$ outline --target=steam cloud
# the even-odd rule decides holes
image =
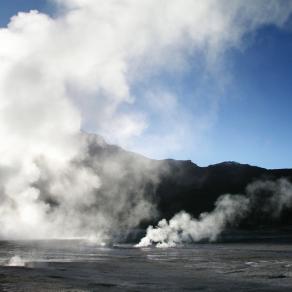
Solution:
[[[135,246],[140,247],[146,247],[152,244],[156,244],[157,247],[173,247],[184,242],[194,242],[206,239],[215,240],[225,227],[227,224],[232,222],[243,215],[247,211],[248,199],[242,196],[236,196],[224,195],[217,200],[215,209],[210,213],[202,213],[199,219],[197,220],[193,218],[187,213],[183,211],[177,214],[168,222],[164,219],[159,222],[156,228],[149,226],[145,237],[141,239],[140,243]]]
[[[147,230],[146,234],[136,246],[139,247],[146,247],[152,245],[159,247],[173,247],[179,244],[195,242],[202,240],[207,240],[214,241],[227,226],[233,226],[256,210],[264,215],[273,216],[276,220],[284,209],[292,207],[292,186],[290,182],[285,179],[280,179],[277,181],[257,181],[248,185],[246,191],[246,195],[233,195],[227,194],[219,197],[215,204],[215,209],[209,213],[202,213],[198,219],[193,218],[187,213],[183,211],[177,214],[168,222],[164,219],[159,222],[157,227],[149,226]]]
[[[283,26],[292,9],[292,2],[280,1],[186,1],[174,0],[166,1],[144,0],[140,1],[126,0],[121,1],[107,0],[55,0],[56,10],[53,16],[33,11],[26,13],[21,12],[12,18],[7,27],[0,29],[0,199],[0,236],[6,238],[18,238],[69,237],[73,236],[96,237],[100,243],[109,240],[117,230],[132,227],[153,214],[154,210],[150,200],[145,199],[145,177],[155,184],[159,179],[160,168],[151,168],[141,157],[135,161],[118,154],[101,157],[91,149],[101,149],[104,144],[103,140],[81,133],[82,128],[102,134],[109,141],[137,149],[148,149],[158,141],[160,147],[171,145],[175,147],[189,135],[189,120],[181,117],[188,117],[188,112],[175,94],[163,88],[147,90],[143,96],[135,95],[134,88],[142,80],[150,80],[153,75],[163,71],[181,73],[193,54],[204,52],[208,71],[221,59],[228,48],[240,46],[240,41],[245,34],[267,24]],[[150,115],[157,113],[164,121],[168,121],[173,131],[164,135],[143,135],[145,129],[151,126]],[[227,217],[234,216],[224,207],[228,205],[237,206],[237,202],[226,198],[218,202],[216,210],[212,216],[221,218],[219,210],[223,209]],[[141,99],[148,101],[147,113],[136,106]],[[192,222],[187,215],[180,214],[177,218]],[[129,178],[128,165],[136,176]],[[208,217],[202,217],[201,222],[208,224]],[[136,141],[149,141],[143,147]],[[201,130],[196,130],[194,135],[199,135]],[[163,107],[159,102],[163,97]]]

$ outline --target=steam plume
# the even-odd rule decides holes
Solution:
[[[218,236],[224,230],[226,226],[233,226],[250,214],[255,208],[260,213],[267,214],[276,218],[281,215],[282,210],[292,207],[292,186],[290,182],[284,179],[276,181],[257,181],[247,186],[246,195],[223,195],[216,201],[214,210],[209,213],[202,213],[198,219],[193,218],[187,213],[183,211],[177,214],[168,222],[164,219],[159,222],[157,227],[149,226],[147,230],[146,235],[136,246],[139,247],[146,247],[152,245],[159,247],[173,247],[179,244],[199,241],[204,239],[212,241],[216,240]]]
[[[55,237],[74,236],[97,237],[100,242],[109,240],[118,229],[132,227],[153,214],[153,207],[150,200],[145,199],[145,176],[154,183],[159,179],[159,169],[152,169],[142,158],[130,161],[121,154],[99,157],[97,152],[92,159],[92,149],[103,148],[103,141],[81,133],[82,128],[102,134],[109,141],[136,149],[152,148],[158,141],[161,148],[171,149],[168,145],[179,147],[181,141],[186,141],[191,123],[195,126],[195,137],[199,136],[206,123],[193,119],[175,94],[160,86],[154,90],[147,90],[144,95],[136,95],[134,89],[141,80],[151,80],[154,74],[165,71],[179,74],[185,69],[188,59],[197,53],[204,53],[208,72],[220,60],[228,48],[240,46],[240,41],[245,34],[266,24],[283,26],[291,11],[292,2],[280,1],[186,1],[174,0],[168,1],[98,0],[55,0],[56,10],[53,17],[33,10],[28,13],[21,12],[14,16],[6,27],[0,29],[0,199],[0,236],[7,238]],[[173,125],[171,133],[143,135],[145,129],[151,127],[151,119],[153,115]],[[147,112],[143,111],[137,104],[147,104]],[[128,165],[136,176],[129,178]],[[163,106],[159,105],[160,96],[164,98]]]
[[[137,247],[144,247],[155,243],[157,247],[172,247],[185,242],[194,242],[206,239],[215,240],[229,222],[230,224],[245,214],[248,208],[248,199],[242,196],[236,196],[224,195],[217,200],[215,209],[210,213],[202,213],[198,220],[193,218],[187,213],[183,211],[177,214],[168,222],[164,219],[159,222],[156,228],[148,227],[146,236],[141,240]]]

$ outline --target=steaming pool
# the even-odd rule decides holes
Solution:
[[[283,242],[272,243],[274,242],[262,243],[263,242],[195,244],[174,248],[165,249],[149,248],[139,249],[130,244],[116,245],[109,247],[98,247],[91,243],[79,240],[52,240],[48,241],[0,241],[0,291],[228,291],[232,289],[239,291],[292,291],[292,244]]]

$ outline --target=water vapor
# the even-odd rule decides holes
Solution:
[[[282,211],[292,207],[292,185],[287,179],[280,179],[276,181],[257,181],[247,186],[245,195],[234,195],[226,194],[219,197],[215,204],[215,209],[211,212],[201,214],[198,219],[193,218],[190,214],[182,211],[168,221],[164,219],[159,222],[156,227],[149,226],[146,232],[146,234],[135,247],[145,247],[153,245],[160,248],[173,247],[185,243],[190,243],[205,240],[214,241],[224,231],[226,227],[233,227],[246,217],[254,215],[255,210],[258,216],[272,216],[275,220],[281,215]]]
[[[229,48],[239,47],[243,36],[249,32],[268,24],[282,27],[290,15],[292,2],[280,1],[217,1],[213,0],[193,1],[167,0],[163,1],[147,0],[136,1],[130,0],[54,0],[56,10],[50,15],[36,11],[20,12],[12,17],[7,27],[0,28],[0,189],[0,238],[96,237],[100,243],[110,240],[116,232],[136,226],[142,220],[155,215],[155,207],[147,195],[153,191],[159,179],[160,168],[149,165],[143,157],[131,158],[118,149],[105,150],[105,142],[100,138],[84,134],[84,130],[101,134],[109,142],[151,153],[154,146],[167,149],[168,153],[184,144],[192,132],[195,137],[200,136],[209,117],[195,118],[190,114],[175,92],[156,84],[155,88],[151,81],[158,73],[168,72],[179,74],[187,69],[190,61],[203,54],[207,71],[211,71]],[[228,218],[233,215],[224,207],[229,204],[238,206],[231,197],[218,203],[217,208],[225,210]],[[149,85],[142,96],[135,89],[143,81]],[[150,133],[153,125],[164,130],[157,133]],[[172,121],[172,131],[167,130],[170,124],[161,121]],[[224,221],[216,211],[213,215]],[[187,216],[181,215],[187,222],[191,221]],[[207,216],[202,222],[208,222]],[[158,102],[163,97],[163,104]],[[151,182],[152,188],[145,181]],[[219,227],[223,229],[223,221]]]

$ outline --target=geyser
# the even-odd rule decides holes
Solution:
[[[203,116],[203,122],[191,119],[187,108],[172,91],[156,84],[155,90],[149,89],[141,96],[134,91],[141,80],[151,82],[151,78],[160,72],[180,73],[195,54],[204,55],[208,72],[229,47],[237,47],[246,33],[266,24],[283,25],[289,16],[292,5],[276,1],[217,1],[212,0],[194,1],[167,0],[163,1],[67,0],[54,0],[56,8],[52,16],[37,11],[21,12],[12,17],[7,27],[0,29],[0,195],[0,238],[11,238],[95,237],[100,243],[110,240],[115,232],[133,227],[155,214],[155,208],[145,195],[152,191],[145,185],[146,177],[154,186],[158,182],[161,169],[148,165],[143,158],[128,160],[122,155],[92,156],[92,150],[103,145],[101,140],[81,133],[85,129],[104,135],[109,141],[138,148],[137,140],[142,139],[144,149],[156,147],[172,149],[173,144],[176,148],[193,131],[197,135],[210,121]],[[173,129],[163,136],[164,130],[143,137],[144,130],[152,125]],[[142,105],[147,104],[147,112],[141,109]]]
[[[148,228],[146,234],[135,247],[145,247],[153,245],[157,247],[173,247],[180,244],[196,242],[204,240],[214,241],[227,226],[231,227],[234,226],[247,216],[251,215],[255,208],[259,212],[266,213],[270,216],[279,217],[282,211],[292,207],[292,186],[290,182],[285,179],[280,179],[276,181],[257,181],[252,183],[247,186],[245,195],[231,195],[227,194],[219,197],[215,204],[215,209],[209,213],[202,213],[198,219],[192,218],[192,216],[183,211],[177,214],[168,222],[164,219],[159,222],[156,227],[150,226]]]

